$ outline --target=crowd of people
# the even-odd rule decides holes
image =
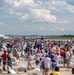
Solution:
[[[59,41],[51,40],[53,41],[48,40],[34,39],[36,40],[32,39],[30,40],[14,39],[6,39],[8,40],[3,39],[1,40],[0,41],[0,66],[1,70],[2,70],[6,71],[5,70],[9,73],[10,73],[9,71],[9,67],[12,68],[13,66],[12,62],[16,60],[20,60],[18,59],[23,58],[27,59],[27,70],[30,70],[35,69],[35,68],[32,63],[33,60],[34,62],[34,64],[39,68],[41,73],[43,74],[41,75],[60,75],[59,70],[60,67],[59,66],[60,63],[62,63],[62,66],[69,68],[70,68],[70,64],[72,56],[74,53],[74,44],[73,46],[74,42],[72,41]],[[52,70],[52,73],[50,73],[50,70]],[[34,59],[31,58],[34,57]],[[6,66],[7,64],[7,68]]]

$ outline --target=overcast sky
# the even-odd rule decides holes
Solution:
[[[51,35],[55,35],[70,34],[74,34],[74,0],[0,0],[0,34],[18,34],[20,35],[25,34],[23,35],[28,34],[28,35],[31,34],[37,34],[41,35],[39,34],[44,35],[42,34],[46,35],[48,34]]]

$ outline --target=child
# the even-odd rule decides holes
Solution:
[[[49,75],[60,75],[59,71],[59,67],[55,67],[55,71],[54,71]]]
[[[36,65],[38,66],[40,61],[40,54],[36,53],[38,54],[35,54]]]
[[[57,67],[57,62],[54,60],[52,60],[52,69],[54,72],[56,65]]]

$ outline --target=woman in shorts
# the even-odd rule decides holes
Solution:
[[[27,62],[28,65],[27,66],[28,70],[32,69],[31,57],[31,55],[28,55]]]

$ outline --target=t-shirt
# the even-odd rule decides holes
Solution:
[[[52,75],[60,75],[60,73],[56,71],[54,71],[53,70]]]
[[[42,63],[43,61],[41,59],[40,63],[40,67],[42,67]]]
[[[48,52],[50,58],[51,55],[51,52]]]
[[[55,63],[54,61],[52,64],[52,69],[56,69],[55,68],[57,65],[56,61]]]
[[[64,51],[63,56],[63,58],[66,58],[66,53]]]
[[[36,54],[38,49],[36,48],[35,48],[34,51]]]
[[[35,55],[37,61],[38,60],[39,62],[40,58],[40,54],[36,53],[38,54]]]
[[[72,50],[74,50],[74,46],[72,46]]]
[[[0,58],[2,56],[2,52],[0,52]]]
[[[26,43],[24,46],[23,44],[23,49],[25,50],[27,46]]]
[[[6,60],[6,58],[7,56],[5,52],[2,56],[3,62],[7,61]]]
[[[37,52],[38,53],[40,54],[41,53],[39,48]]]
[[[14,48],[12,48],[12,53],[15,54],[16,53],[16,49]]]
[[[66,55],[66,59],[70,59],[70,54],[67,50]]]
[[[44,67],[49,68],[50,68],[51,59],[49,57],[45,57],[44,60]]]
[[[39,44],[40,50],[42,47],[42,43]]]
[[[10,61],[11,61],[11,58],[8,54],[7,56],[7,60]]]

